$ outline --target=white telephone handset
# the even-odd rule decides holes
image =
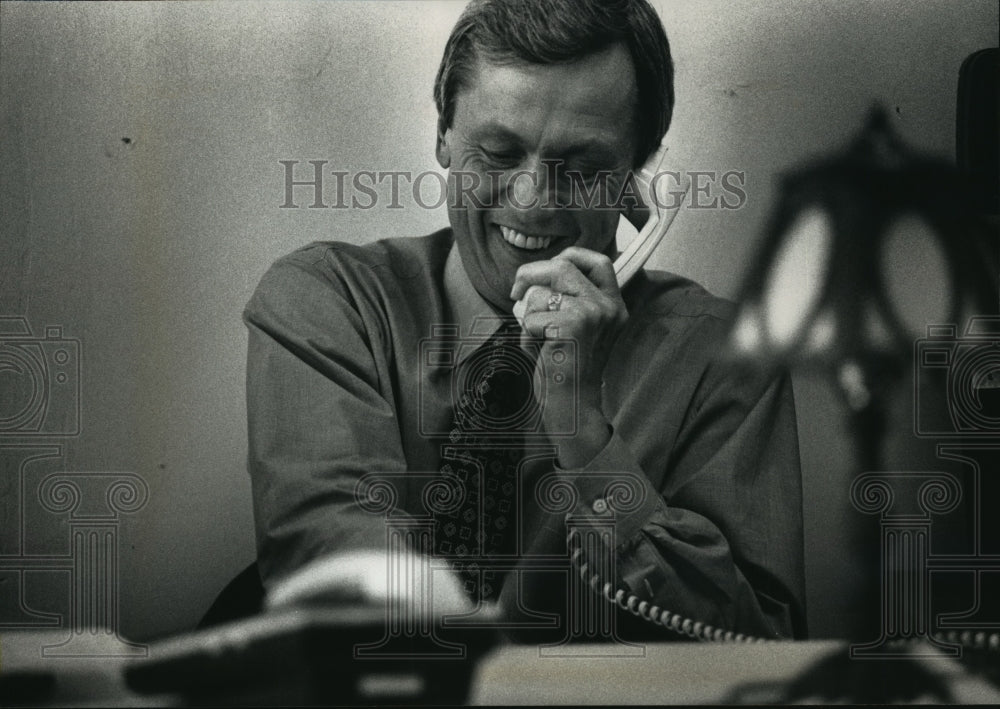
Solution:
[[[649,215],[638,234],[616,259],[613,265],[619,287],[623,288],[642,268],[662,240],[677,214],[684,199],[673,202],[664,201],[661,195],[664,179],[657,179],[665,162],[668,147],[664,142],[639,171],[633,174],[643,200],[645,208]],[[513,313],[519,322],[523,321],[526,306],[524,300],[515,302]],[[670,193],[675,197],[679,195],[686,196],[690,188],[690,181],[685,177],[681,182],[681,191]],[[672,173],[670,177],[678,177],[677,173]],[[627,218],[623,214],[621,219]]]
[[[655,191],[660,188],[663,181],[657,178],[665,161],[668,148],[664,143],[639,171],[634,174],[648,210],[649,216],[639,233],[628,246],[616,259],[613,265],[619,287],[623,287],[638,273],[662,240],[677,214],[681,201],[668,208]],[[685,179],[681,184],[685,196],[690,188],[690,181]]]

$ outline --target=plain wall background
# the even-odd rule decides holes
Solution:
[[[406,199],[402,210],[307,209],[309,190],[295,192],[301,209],[284,209],[284,171],[278,160],[300,160],[297,178],[309,177],[308,159],[329,160],[328,169],[434,170],[435,113],[430,91],[442,47],[463,2],[1,4],[0,9],[0,315],[24,315],[37,332],[54,324],[82,342],[82,433],[60,441],[65,453],[46,470],[134,471],[150,485],[150,503],[121,522],[120,608],[123,633],[143,640],[192,627],[224,583],[253,558],[252,514],[245,464],[244,329],[239,315],[258,279],[274,258],[315,239],[337,239],[360,243],[391,235],[423,234],[447,224],[445,210],[422,210]],[[917,148],[950,157],[954,152],[955,96],[959,66],[968,53],[997,43],[998,7],[992,0],[688,1],[658,2],[676,60],[677,108],[669,139],[674,170],[745,170],[748,201],[741,210],[683,211],[650,265],[691,276],[719,295],[733,297],[774,199],[776,175],[812,156],[838,148],[858,130],[873,101],[885,105],[899,134]],[[853,573],[842,544],[849,523],[843,509],[853,463],[832,390],[818,378],[796,378],[806,499],[808,588],[813,633],[836,635],[848,610],[842,589]],[[39,578],[35,608],[59,611],[66,598],[65,577]],[[64,521],[55,515],[29,533],[59,547]]]

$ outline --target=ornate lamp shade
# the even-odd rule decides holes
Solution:
[[[887,475],[881,461],[891,390],[933,325],[948,325],[953,333],[969,315],[990,315],[997,312],[998,280],[990,228],[967,202],[968,191],[951,163],[911,151],[894,133],[884,112],[876,107],[859,135],[840,153],[815,162],[784,176],[778,204],[740,295],[741,308],[732,331],[732,345],[738,357],[766,366],[817,370],[824,375],[833,374],[846,408],[857,468],[863,473],[852,488],[856,510],[870,511],[871,476]],[[923,625],[930,612],[923,557],[912,550],[929,549],[926,534],[929,515],[918,519],[925,527],[902,530],[917,519],[908,507],[901,518],[853,518],[847,553],[856,561],[857,587],[844,590],[865,634],[882,629],[878,642],[852,646],[851,654],[900,657],[892,643],[900,639],[930,639],[930,625]],[[837,679],[845,686],[857,685],[860,665],[846,656]],[[831,669],[819,665],[806,672],[799,682],[827,681]],[[980,380],[967,388],[979,390],[988,384]],[[911,624],[915,614],[922,624]]]
[[[958,323],[963,314],[994,312],[997,300],[997,265],[991,262],[988,230],[965,204],[965,191],[954,167],[945,161],[913,152],[895,135],[882,109],[874,108],[861,134],[842,152],[784,176],[780,201],[741,293],[741,309],[733,329],[733,344],[738,356],[771,365],[832,367],[852,409],[864,408],[868,402],[866,383],[876,369],[897,367],[911,354],[914,341],[933,323]]]

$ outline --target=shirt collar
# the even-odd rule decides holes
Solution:
[[[459,330],[457,334],[462,339],[485,340],[494,334],[504,321],[475,289],[464,267],[457,245],[453,244],[446,260],[444,272],[444,292],[449,309]],[[463,360],[474,348],[459,348],[459,361]]]

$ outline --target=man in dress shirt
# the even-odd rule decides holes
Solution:
[[[244,312],[249,332],[248,376],[249,466],[253,486],[260,572],[266,588],[324,553],[385,545],[385,520],[362,508],[355,496],[358,479],[371,471],[426,477],[442,469],[442,448],[455,413],[454,371],[462,362],[428,362],[421,347],[443,325],[457,327],[458,338],[483,343],[520,301],[523,305],[521,344],[537,358],[541,416],[526,448],[549,453],[526,457],[517,474],[525,493],[517,502],[518,555],[566,555],[566,513],[540,503],[536,485],[557,480],[573,486],[572,515],[614,515],[614,584],[657,606],[718,627],[772,638],[804,635],[801,487],[793,402],[788,377],[769,379],[721,361],[733,307],[687,279],[664,272],[643,271],[620,289],[612,265],[619,211],[581,203],[571,188],[603,179],[613,194],[654,153],[669,125],[673,104],[673,74],[669,48],[660,20],[645,0],[605,3],[594,0],[476,0],[467,8],[448,40],[434,90],[439,113],[436,158],[449,173],[449,227],[429,236],[373,234],[364,247],[325,240],[281,258],[265,275]],[[510,610],[551,610],[567,599],[565,576],[526,573],[501,576],[500,605]],[[608,482],[615,474],[640,483],[632,504],[609,510]],[[419,515],[419,485],[399,489],[398,509]],[[560,361],[560,377],[552,377],[552,361]]]

